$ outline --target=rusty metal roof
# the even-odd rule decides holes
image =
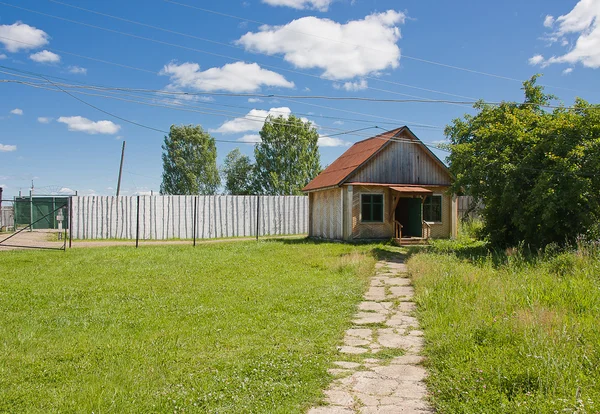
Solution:
[[[429,194],[434,193],[430,190],[426,189],[422,187],[414,186],[390,186],[389,188],[392,190],[402,193],[423,194]]]
[[[375,154],[386,144],[389,142],[390,138],[394,137],[406,127],[401,127],[381,134],[356,143],[345,152],[309,183],[302,191],[311,191],[340,185],[348,176]]]

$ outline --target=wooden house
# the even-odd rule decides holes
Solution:
[[[458,218],[456,197],[448,192],[453,179],[447,167],[412,132],[408,127],[401,127],[356,143],[330,165],[302,190],[309,195],[309,236],[328,239],[352,240],[363,239],[386,239],[395,238],[405,243],[419,242],[429,238],[447,238],[456,237]]]

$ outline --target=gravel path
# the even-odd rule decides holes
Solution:
[[[353,321],[355,327],[346,331],[344,345],[340,347],[340,353],[349,357],[336,362],[330,372],[337,377],[325,392],[327,405],[310,409],[307,414],[330,414],[363,413],[367,414],[418,413],[433,413],[426,400],[427,390],[423,381],[426,376],[425,370],[421,365],[423,359],[420,353],[423,347],[423,339],[417,319],[412,316],[415,305],[412,301],[414,291],[407,274],[405,264],[400,261],[387,260],[378,262],[376,275],[371,279],[370,287]],[[391,358],[378,358],[377,353],[404,350],[404,355]]]

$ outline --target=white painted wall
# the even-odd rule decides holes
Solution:
[[[139,196],[139,236],[141,240],[192,239],[194,224],[194,200],[196,200],[196,237],[200,239],[255,236],[257,224],[257,196],[215,196]],[[72,226],[74,239],[136,239],[138,196],[82,196],[72,198],[72,209],[73,213]],[[260,196],[260,203],[258,215],[259,235],[304,234],[308,232],[308,196]]]

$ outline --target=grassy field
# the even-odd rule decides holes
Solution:
[[[20,251],[0,252],[0,412],[15,413],[79,412],[114,413],[130,412],[299,413],[318,400],[330,379],[327,373],[342,337],[373,269],[372,246],[355,246],[289,240],[283,241],[220,243],[193,248],[189,246],[149,246],[138,249],[127,247],[80,249],[63,252]]]
[[[435,407],[441,413],[600,413],[600,254],[590,250],[525,258],[516,251],[486,256],[482,244],[468,243],[439,242],[430,253],[413,255],[408,263],[415,283],[419,317],[425,332],[429,390]]]

